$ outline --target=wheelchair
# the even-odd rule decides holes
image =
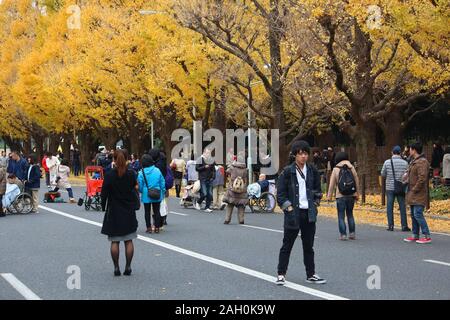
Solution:
[[[30,214],[33,209],[33,200],[31,195],[23,190],[21,190],[21,193],[17,195],[15,199],[6,207],[6,211],[11,214]]]

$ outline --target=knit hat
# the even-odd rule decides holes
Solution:
[[[392,149],[392,153],[394,154],[398,154],[397,155],[401,153],[401,147],[397,145]]]

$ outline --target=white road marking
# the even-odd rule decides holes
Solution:
[[[426,262],[437,264],[448,266],[450,267],[450,263],[444,262],[433,260],[423,260]]]
[[[189,214],[174,212],[175,211],[170,211],[168,212],[176,215],[185,216],[189,216]]]
[[[39,204],[39,208],[43,209],[50,212],[76,220],[82,222],[97,226],[102,227],[102,223],[100,223],[86,219],[72,215],[47,207],[40,205]]]
[[[268,231],[280,233],[284,233],[284,231],[280,230],[273,229],[261,227],[249,225],[247,225],[243,224],[245,225],[240,225],[241,227],[245,227],[250,228],[264,230],[264,231]],[[301,237],[301,234],[299,233],[298,237]],[[315,240],[316,239],[319,237],[315,236]]]
[[[42,300],[41,298],[34,293],[11,273],[2,273],[1,276],[15,289],[27,300]]]
[[[204,261],[230,269],[247,275],[267,281],[275,285],[276,277],[254,270],[247,268],[222,260],[211,257],[192,251],[157,240],[139,235],[138,234],[138,239],[182,254]],[[328,300],[349,300],[346,298],[331,294],[318,290],[307,287],[291,282],[287,281],[284,286],[297,291]],[[69,214],[43,206],[39,206],[41,209],[72,219],[97,226],[101,226],[101,224]]]

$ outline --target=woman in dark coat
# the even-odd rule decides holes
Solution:
[[[439,143],[437,143],[437,142],[433,144],[433,150],[432,155],[431,166],[433,170],[433,176],[437,178],[440,174],[440,169],[442,161],[443,161],[444,151],[442,147]]]
[[[122,150],[115,150],[114,157],[115,168],[105,175],[101,196],[102,202],[102,210],[106,210],[101,233],[107,235],[110,242],[111,240],[111,255],[114,265],[114,276],[120,276],[119,259],[119,247],[120,241],[124,241],[126,254],[126,265],[124,275],[131,275],[131,263],[134,252],[134,246],[132,240],[137,237],[136,232],[138,225],[136,217],[136,203],[139,199],[137,193],[137,182],[135,173],[131,170],[127,169],[126,160],[126,156]]]

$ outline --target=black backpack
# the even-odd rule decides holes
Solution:
[[[340,169],[338,183],[338,188],[340,193],[345,196],[353,195],[356,191],[356,184],[355,179],[350,168],[346,165],[341,166],[343,167],[337,167]]]

